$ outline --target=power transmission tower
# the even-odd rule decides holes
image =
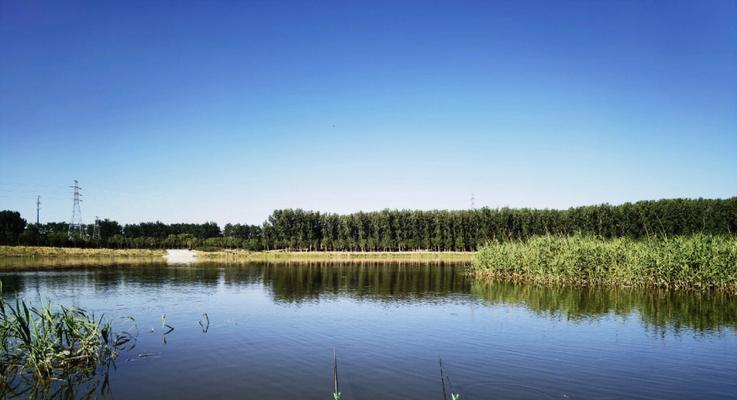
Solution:
[[[471,209],[475,209],[475,194],[473,193],[472,192],[470,201],[471,203]]]
[[[40,223],[40,197],[41,196],[37,195],[36,208],[36,225],[39,225]]]
[[[94,226],[92,239],[99,242],[100,238],[101,240],[100,232],[99,217],[96,216],[95,218],[95,222]]]
[[[78,181],[74,179],[74,185],[69,187],[74,190],[74,200],[72,218],[69,224],[68,235],[69,239],[73,239],[76,237],[82,238],[84,235],[84,230],[82,222],[81,211],[80,204],[82,200],[79,198],[82,196],[80,192],[82,188],[78,185]]]

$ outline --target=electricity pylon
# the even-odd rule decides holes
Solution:
[[[95,222],[94,226],[92,239],[95,241],[99,241],[101,238],[100,232],[99,217],[96,216],[95,218]]]
[[[36,225],[39,225],[40,223],[40,204],[41,204],[39,195],[37,195],[36,208]]]
[[[74,179],[74,185],[69,187],[74,190],[74,200],[72,216],[70,223],[69,222],[68,236],[70,240],[74,239],[77,237],[81,238],[84,237],[84,228],[82,222],[81,210],[80,206],[82,194],[80,192],[82,188],[78,185],[78,181]]]

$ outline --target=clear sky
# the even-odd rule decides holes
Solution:
[[[42,195],[42,222],[69,220],[72,209],[71,183],[77,178],[83,188],[82,214],[86,223],[97,215],[126,223],[160,219],[165,222],[262,222],[274,208],[296,207],[335,212],[392,208],[468,208],[474,192],[477,206],[554,207],[678,197],[722,198],[737,195],[737,1],[480,1],[476,2],[168,1],[70,1],[0,0],[0,209],[19,210],[28,221],[35,220],[35,195]]]

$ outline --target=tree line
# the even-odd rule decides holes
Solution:
[[[16,211],[0,211],[0,244],[127,248],[195,248],[210,249],[235,248],[251,250],[338,251],[403,251],[424,250],[447,251],[471,251],[487,241],[523,240],[543,234],[568,235],[578,233],[606,238],[623,237],[638,238],[663,235],[686,235],[700,232],[713,234],[734,235],[737,231],[737,197],[725,199],[673,199],[627,203],[615,206],[606,204],[570,208],[566,210],[542,209],[485,208],[468,210],[388,210],[347,214],[343,215],[298,209],[275,210],[262,225],[226,224],[222,229],[214,222],[197,224],[150,222],[123,225],[108,219],[99,221],[99,239],[93,239],[93,225],[86,226],[86,235],[69,238],[67,223],[27,224]]]

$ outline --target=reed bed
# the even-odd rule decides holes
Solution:
[[[135,338],[128,333],[115,334],[112,330],[111,323],[79,309],[61,306],[53,307],[47,303],[37,306],[29,305],[24,301],[16,298],[15,302],[6,302],[0,295],[0,396],[18,395],[17,390],[44,386],[49,387],[53,382],[68,381],[73,378],[94,376],[99,367],[109,366],[121,350],[131,347]]]
[[[737,238],[729,236],[697,234],[692,236],[654,237],[638,240],[626,238],[606,239],[582,235],[566,236],[545,235],[532,238],[526,241],[500,242],[491,242],[481,248],[472,261],[472,272],[481,277],[563,284],[656,287],[679,289],[720,289],[737,290]]]

